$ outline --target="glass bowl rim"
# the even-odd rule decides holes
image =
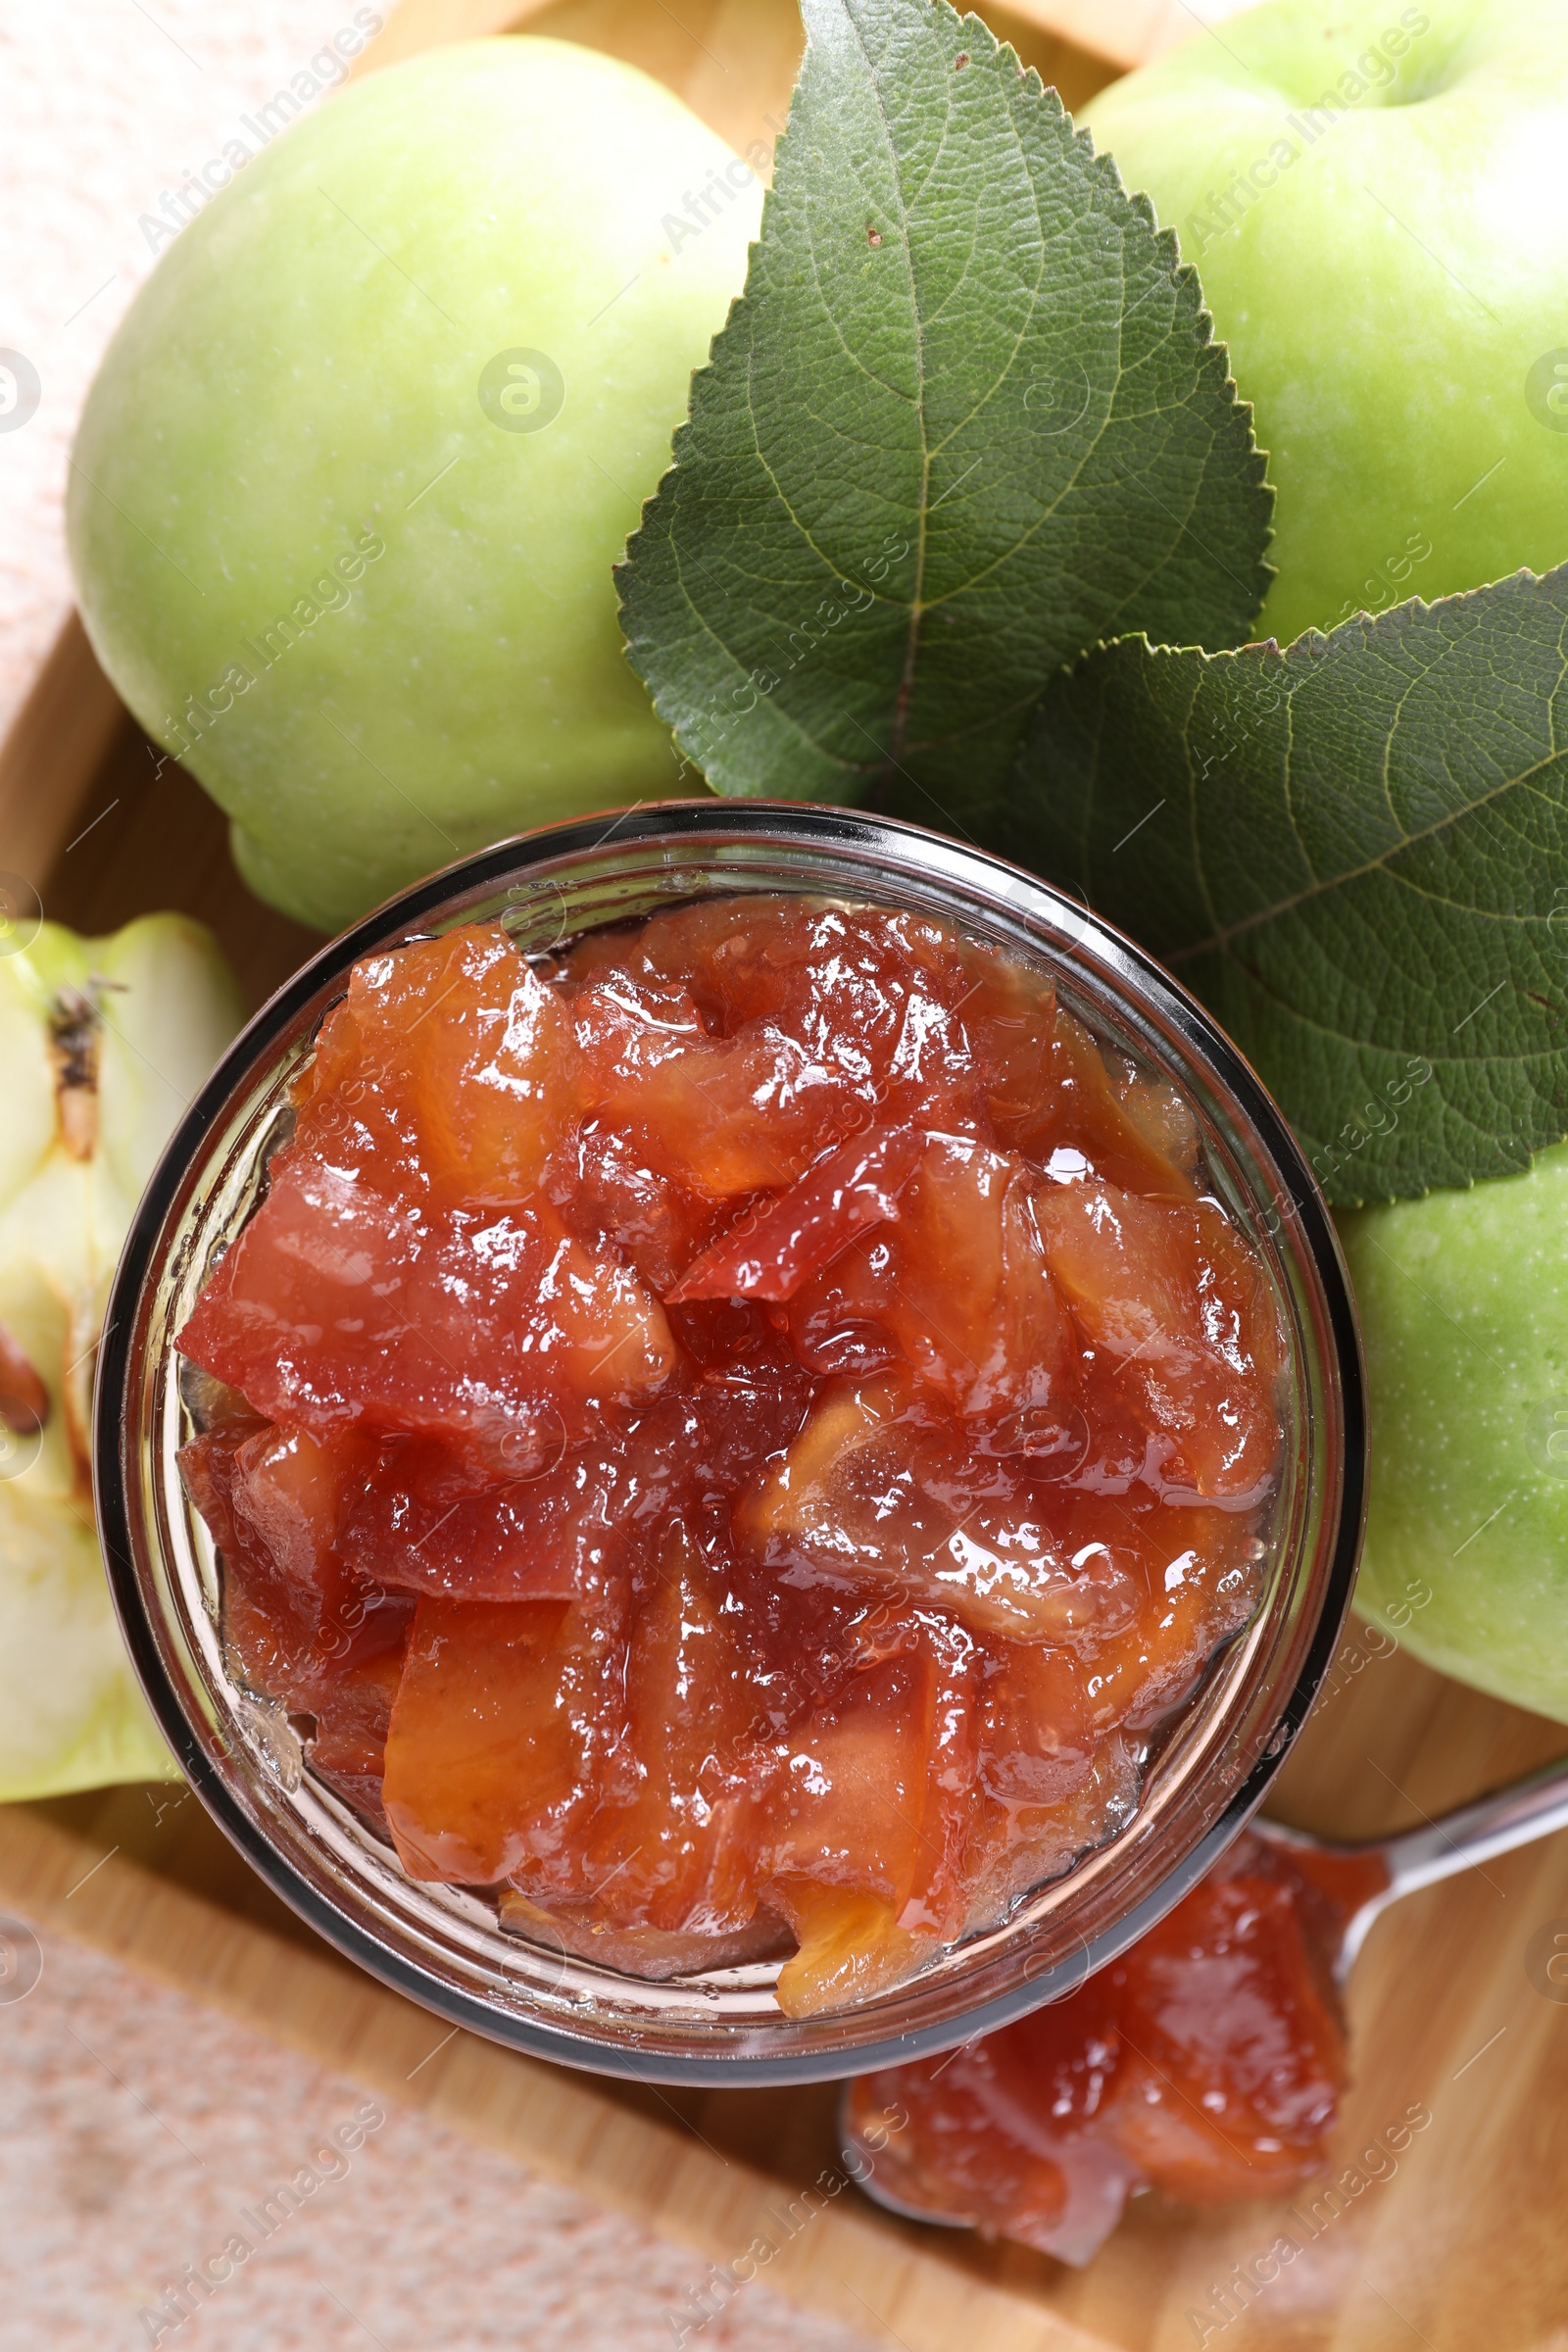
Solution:
[[[132,1665],[165,1738],[204,1807],[265,1884],[334,1949],[438,2018],[526,2054],[614,2078],[713,2086],[835,2080],[928,2055],[991,2032],[1070,1990],[1152,1927],[1197,1884],[1255,1811],[1303,1725],[1332,1657],[1354,1585],[1365,1514],[1367,1478],[1364,1369],[1352,1296],[1332,1221],[1299,1143],[1260,1078],[1206,1008],[1148,951],[1055,884],[985,850],[901,819],[808,802],[683,800],[645,803],[532,829],[457,860],[390,898],[315,952],[243,1026],[177,1123],[140,1199],[111,1286],[97,1366],[92,1439],[95,1510],[112,1598]],[[1294,1681],[1279,1700],[1273,1736],[1220,1814],[1143,1897],[1088,1942],[1080,1954],[937,2024],[862,2041],[837,2055],[813,2050],[756,2057],[719,2049],[678,2056],[574,2034],[565,2026],[487,2002],[393,1952],[307,1883],[245,1811],[194,1732],[157,1644],[152,1607],[134,1563],[124,1443],[137,1305],[176,1196],[222,1114],[311,1003],[360,959],[459,899],[606,845],[716,836],[728,841],[779,839],[826,852],[872,847],[890,837],[920,847],[926,868],[1013,907],[1042,902],[1055,919],[1109,953],[1229,1091],[1290,1192],[1284,1206],[1319,1288],[1327,1331],[1325,1370],[1337,1378],[1342,1444],[1340,1503],[1314,1623]]]

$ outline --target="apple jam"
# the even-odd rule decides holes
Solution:
[[[1377,1861],[1300,1856],[1249,1832],[1151,1934],[1066,1997],[951,2054],[855,2079],[845,2099],[846,2139],[875,2146],[878,2183],[902,2208],[1016,2240],[1074,2264],[1087,2261],[1115,2225],[1129,2192],[1152,2187],[1178,2201],[1204,2206],[1287,2194],[1321,2171],[1347,2075],[1347,2027],[1332,1971],[1347,1918],[1388,1876]]]
[[[177,1345],[210,1378],[182,1472],[222,1557],[225,1642],[246,1683],[300,1717],[314,1773],[387,1831],[412,1878],[494,1889],[504,1923],[650,1978],[785,1954],[778,1999],[799,2016],[884,1991],[1114,1833],[1132,1814],[1152,1743],[1256,1604],[1281,1450],[1282,1325],[1264,1267],[1209,1193],[1193,1113],[1166,1082],[1103,1047],[1057,998],[1051,978],[914,913],[795,897],[708,899],[528,959],[499,924],[466,926],[362,961],[322,1026],[262,1201],[208,1282]]]

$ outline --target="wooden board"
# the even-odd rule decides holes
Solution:
[[[1348,2167],[1414,2107],[1431,2115],[1403,2152],[1373,2155],[1317,2229],[1268,2205],[1200,2216],[1143,2200],[1086,2274],[962,2233],[904,2226],[867,2205],[834,2169],[835,2087],[700,2094],[599,2083],[456,2034],[336,1959],[253,1876],[187,1794],[132,1788],[0,1810],[0,1906],[114,1954],[333,2067],[695,2247],[720,2279],[757,2235],[781,2242],[762,2276],[801,2301],[916,2352],[1171,2352],[1203,2341],[1240,2352],[1388,2352],[1424,2342],[1435,2352],[1568,2349],[1568,2235],[1559,2219],[1568,2183],[1568,2005],[1530,1957],[1532,1939],[1568,1925],[1568,1834],[1412,1899],[1377,1927],[1351,1987],[1356,2074],[1335,2159]],[[115,699],[73,621],[0,756],[0,866],[37,890],[52,917],[100,932],[154,906],[183,906],[215,924],[254,1004],[294,968],[312,938],[251,899],[228,859],[224,820],[192,781],[154,753]],[[1273,1810],[1299,1825],[1342,1836],[1375,1836],[1444,1810],[1568,1748],[1568,1731],[1464,1690],[1351,1630],[1326,1695],[1281,1779]],[[737,144],[784,113],[799,38],[785,0],[554,0],[528,12],[529,28],[612,47],[673,82]],[[1076,102],[1109,75],[1138,0],[1023,0],[987,14]],[[517,0],[406,0],[366,64],[519,21]],[[1288,2229],[1303,2248],[1269,2285],[1237,2288],[1234,2270],[1262,2254]],[[809,2215],[800,2194],[826,2174],[830,2192]],[[1102,57],[1059,36],[1097,26]]]
[[[1375,1928],[1350,1988],[1355,2076],[1334,2154],[1339,2173],[1372,2149],[1340,2212],[1321,2207],[1314,2238],[1309,2198],[1200,2215],[1142,2200],[1095,2263],[1080,2275],[1019,2249],[892,2221],[843,2182],[832,2132],[837,2086],[708,2093],[606,2083],[495,2049],[380,1988],[327,1950],[260,1884],[189,1796],[166,1788],[112,1791],[0,1810],[0,1908],[93,1944],[333,2068],[691,2246],[720,2275],[760,2233],[784,2242],[764,2275],[782,2292],[914,2352],[1167,2352],[1200,2341],[1192,2313],[1214,2322],[1213,2292],[1289,2230],[1303,2250],[1232,2325],[1206,2334],[1238,2352],[1389,2352],[1423,2341],[1435,2352],[1558,2352],[1549,2330],[1568,2314],[1568,2237],[1559,2219],[1568,2182],[1568,2007],[1526,1963],[1530,1942],[1555,1921],[1568,1935],[1568,1834],[1409,1899]],[[1470,1692],[1351,1631],[1330,1689],[1283,1775],[1273,1811],[1299,1826],[1367,1837],[1414,1824],[1568,1748],[1568,1730]],[[1385,2136],[1414,2109],[1431,2115],[1401,2153]],[[793,2226],[803,2190],[817,2182],[821,2210]]]

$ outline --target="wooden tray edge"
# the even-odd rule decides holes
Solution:
[[[128,714],[98,663],[76,611],[70,611],[29,692],[0,745],[0,858],[42,901],[47,879],[68,842],[112,739]]]

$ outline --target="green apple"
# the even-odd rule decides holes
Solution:
[[[451,46],[369,77],[277,136],[170,245],[116,334],[88,399],[72,462],[68,525],[83,616],[98,658],[139,720],[194,771],[231,817],[238,865],[258,893],[307,922],[333,929],[422,873],[522,826],[681,789],[669,736],[623,658],[612,567],[664,467],[696,367],[743,281],[762,197],[753,159],[737,158],[661,84],[607,56],[552,40],[511,37]]]
[[[1543,573],[1568,556],[1568,48],[1560,0],[1278,0],[1227,21],[1103,91],[1081,116],[1131,188],[1145,190],[1196,267],[1242,393],[1250,400],[1278,497],[1273,559],[1279,568],[1257,631],[1280,639],[1418,594],[1429,601],[1527,566]]]
[[[1430,1664],[1516,1703],[1568,1722],[1568,1144],[1542,1152],[1527,1173],[1345,1215],[1340,1222],[1360,1311],[1367,1357],[1371,1445],[1371,1508],[1356,1605]]]
[[[172,1126],[239,1025],[243,1007],[212,935],[180,915],[143,917],[110,939],[88,940],[47,923],[29,939],[13,925],[0,930],[0,1801],[50,1794],[120,1780],[174,1777],[174,1767],[146,1708],[115,1626],[92,1519],[89,1419],[94,1361],[107,1293],[135,1205]]]

